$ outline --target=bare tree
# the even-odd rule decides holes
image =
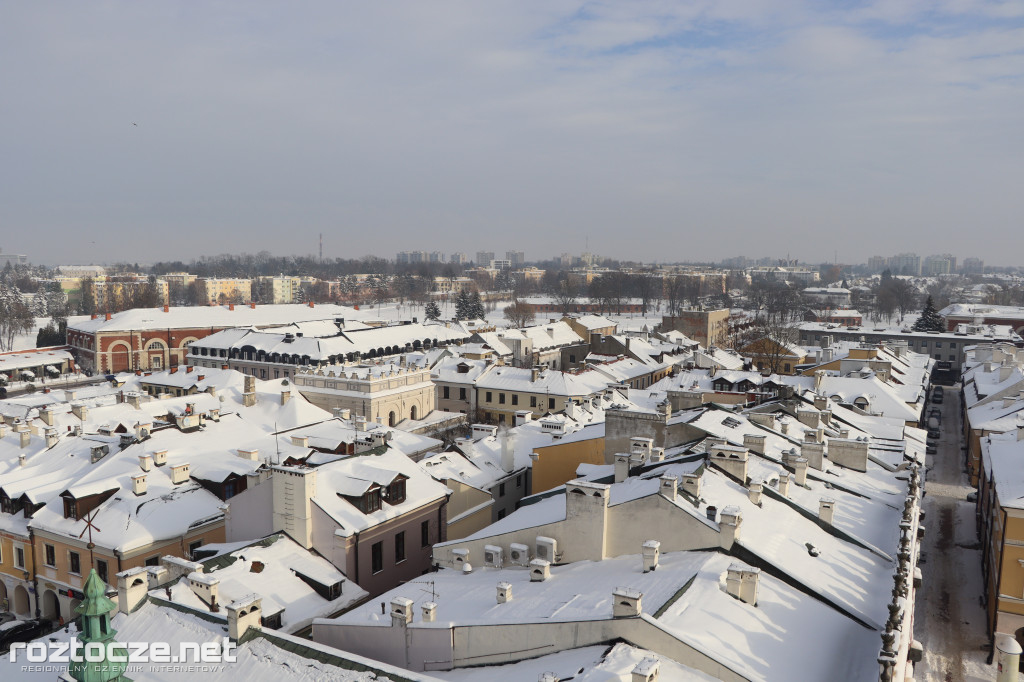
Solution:
[[[520,328],[528,326],[534,322],[536,317],[534,306],[519,300],[515,300],[512,304],[504,308],[503,313],[506,320],[508,320],[513,327]]]

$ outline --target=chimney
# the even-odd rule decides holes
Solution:
[[[435,622],[436,618],[436,614],[437,604],[433,602],[427,602],[421,606],[422,614],[421,622]]]
[[[788,498],[789,494],[790,476],[789,472],[782,472],[779,477],[778,482],[778,491],[781,496]]]
[[[614,479],[615,483],[622,483],[629,477],[630,463],[630,454],[619,453],[614,456]]]
[[[291,443],[296,446],[302,448],[309,448],[309,440],[308,436],[301,436],[295,435],[291,437]]]
[[[701,491],[701,475],[697,473],[686,473],[682,475],[682,491],[699,500]]]
[[[186,367],[186,373],[193,373],[195,367],[190,365]]]
[[[234,311],[234,304],[232,303],[230,303],[228,307],[229,307],[229,311]]]
[[[105,313],[105,319],[106,321],[110,321],[112,316],[111,317],[111,313]]]
[[[742,522],[742,514],[739,508],[730,504],[722,510],[719,523],[720,529],[720,540],[722,548],[728,551],[739,537]]]
[[[163,307],[163,311],[164,313],[168,313],[169,311],[169,307],[168,305],[164,305]]]
[[[54,412],[50,406],[39,409],[39,418],[48,426],[54,426]]]
[[[29,446],[31,441],[31,432],[27,430],[19,431],[20,441],[20,447],[25,448]]]
[[[147,483],[147,473],[142,473],[131,476],[133,493],[137,496],[140,496],[146,494],[148,488]]]
[[[822,497],[819,502],[819,517],[820,521],[829,526],[833,526],[833,517],[836,503],[834,499]]]
[[[237,451],[239,457],[246,460],[253,461],[258,461],[259,457],[259,452],[258,448],[239,448]]]
[[[90,319],[94,320],[98,318],[98,314],[96,313],[92,313],[90,317]]]
[[[660,447],[656,447],[652,449],[650,457],[650,462],[655,463],[664,461],[665,456],[664,453],[664,448]]]
[[[669,474],[665,474],[660,477],[660,484],[659,491],[661,495],[672,501],[676,500],[678,491],[678,479],[674,476]],[[698,490],[699,488],[699,480],[698,482]]]
[[[45,431],[46,448],[51,448],[55,446],[59,440],[59,436],[57,430],[53,428],[47,428]]]
[[[355,419],[355,430],[359,432],[365,432],[367,425],[367,421],[365,417],[360,416]]]
[[[645,657],[632,669],[631,674],[630,682],[657,682],[659,678],[660,668],[660,662],[657,658],[651,657]]]
[[[807,459],[802,457],[797,457],[791,460],[792,465],[794,468],[794,480],[795,484],[802,487],[806,487],[808,463]]]
[[[171,483],[177,485],[183,483],[189,480],[190,467],[189,463],[183,463],[171,467]]]
[[[228,633],[231,640],[237,642],[249,628],[261,629],[261,599],[255,595],[250,596],[232,602],[225,607],[227,612]]]
[[[813,401],[814,407],[820,411],[826,409],[827,405],[827,397],[822,395],[814,395]]]
[[[764,454],[765,450],[766,435],[744,434],[743,439],[743,446],[749,450],[758,454]]]
[[[390,611],[392,619],[392,626],[405,627],[412,622],[413,608],[413,600],[402,597],[395,597],[390,601],[391,606]]]
[[[256,307],[256,303],[251,301],[249,305],[251,309],[255,309]]]
[[[292,396],[290,390],[286,391],[282,391],[280,397],[280,404],[283,406],[288,403]]]
[[[512,600],[512,586],[510,583],[502,581],[497,584],[497,592],[496,596],[497,604],[503,604]]]
[[[639,617],[642,612],[642,593],[634,589],[626,587],[618,587],[613,590],[613,618]]]
[[[141,396],[137,393],[131,393],[126,396],[126,401],[135,409],[141,409]]]
[[[503,472],[510,473],[515,469],[514,454],[514,435],[507,430],[503,430],[500,436],[501,451],[500,462]]]
[[[87,405],[80,403],[74,403],[71,407],[72,412],[79,420],[83,422],[87,421],[89,409]]]
[[[26,455],[23,453],[19,453],[18,457],[19,467],[24,467],[26,463]]]
[[[780,432],[784,435],[788,435],[789,429],[789,419],[780,419],[778,423],[779,423],[779,428]]]
[[[167,462],[167,450],[165,449],[153,451],[153,463],[158,467],[164,466]]]
[[[272,476],[273,512],[273,531],[285,531],[291,538],[308,550],[312,547],[312,499],[316,496],[317,470],[292,467],[274,467]]]
[[[536,366],[531,369],[531,382],[535,382],[538,380],[539,376],[539,370]]]
[[[529,410],[520,410],[515,412],[515,426],[519,426],[526,423],[532,421],[533,413]]]
[[[824,446],[817,442],[806,442],[801,445],[801,455],[808,460],[808,466],[820,471],[824,471],[824,466],[823,462],[824,456]],[[811,435],[809,431],[807,435]]]
[[[741,485],[745,485],[748,472],[748,453],[746,449],[727,445],[712,445],[710,453],[710,461],[732,477],[739,481]]]
[[[642,548],[643,572],[646,573],[656,570],[659,564],[660,552],[660,542],[653,540],[648,540],[643,543]]]
[[[1014,368],[1013,366],[1001,366],[999,369],[999,383],[1005,382],[1010,379],[1013,372]]]
[[[121,613],[129,614],[146,598],[149,587],[146,567],[135,567],[116,574],[118,595],[118,609]]]
[[[763,485],[761,481],[755,480],[752,479],[748,487],[748,498],[752,504],[759,506],[761,505],[761,500],[763,489]]]
[[[153,465],[153,457],[148,454],[139,455],[139,460],[142,471],[146,472],[150,471]]]
[[[550,562],[542,559],[535,559],[530,562],[530,578],[531,582],[543,582],[550,579]]]
[[[757,601],[760,570],[740,563],[733,563],[728,567],[726,581],[726,590],[729,595],[745,603],[756,606]]]

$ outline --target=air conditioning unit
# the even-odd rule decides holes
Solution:
[[[484,562],[485,566],[497,568],[501,568],[503,561],[503,552],[502,547],[490,545],[485,545],[484,550]]]
[[[527,567],[530,561],[530,556],[529,547],[525,545],[517,543],[510,543],[510,560],[513,565]]]
[[[552,538],[541,536],[536,537],[536,549],[535,554],[537,559],[541,559],[553,563],[556,561],[557,541]]]

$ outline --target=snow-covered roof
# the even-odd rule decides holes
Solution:
[[[252,305],[177,307],[159,308],[135,308],[113,314],[108,321],[104,316],[69,323],[68,330],[89,333],[104,333],[161,329],[220,329],[236,327],[266,327],[319,320],[332,320],[337,317],[356,320],[364,318],[366,314],[349,307],[333,304],[324,304],[313,306],[297,304],[261,305]]]

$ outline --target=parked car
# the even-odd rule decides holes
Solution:
[[[930,455],[934,455],[937,454],[937,446],[934,444],[930,444],[926,445],[926,454]]]
[[[932,408],[928,415],[929,419],[936,419],[941,425],[941,419],[942,417],[940,408]]]
[[[935,404],[942,404],[943,402],[943,394],[941,393],[937,393],[933,395],[932,402]]]
[[[5,652],[9,650],[11,645],[18,642],[28,642],[49,633],[53,628],[52,622],[47,619],[36,619],[27,621],[12,621],[0,627],[0,652]]]
[[[940,438],[940,431],[937,429],[929,429],[927,434],[927,438],[931,440],[936,440]]]

